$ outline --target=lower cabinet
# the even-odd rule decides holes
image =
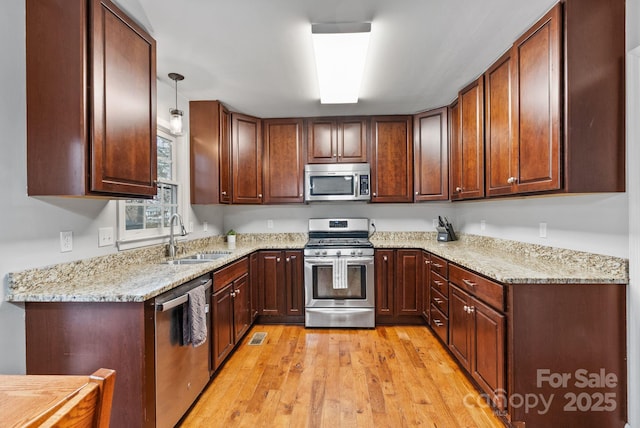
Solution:
[[[423,257],[421,250],[403,249],[395,250],[376,250],[374,258],[375,268],[376,300],[376,323],[383,323],[395,322],[400,323],[420,323],[422,319],[423,305],[422,299],[423,291],[422,281]]]
[[[249,276],[249,258],[244,258],[226,267],[214,272],[214,291],[212,295],[212,358],[213,370],[216,370],[246,333],[251,325],[251,300]]]
[[[258,313],[262,322],[278,322],[282,321],[293,322],[304,322],[304,297],[303,252],[299,250],[269,250],[258,252],[258,270],[259,274],[258,293]]]

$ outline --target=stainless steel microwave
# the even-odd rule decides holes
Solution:
[[[309,164],[305,165],[305,202],[322,201],[370,201],[370,165],[367,163],[336,163],[334,164]]]

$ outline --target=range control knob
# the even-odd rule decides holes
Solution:
[[[321,253],[319,249],[316,249],[314,252],[315,255],[320,255],[320,253]]]
[[[355,250],[351,250],[350,253],[351,256],[356,255],[356,251]]]
[[[327,255],[327,250],[322,250],[321,253],[323,255]]]
[[[341,254],[341,250],[337,250],[336,253],[337,256],[340,256]]]
[[[356,253],[358,256],[362,256],[363,252],[362,250],[357,250]]]

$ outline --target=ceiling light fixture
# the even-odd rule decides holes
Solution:
[[[320,101],[324,104],[334,104],[357,103],[362,79],[371,29],[371,23],[345,23],[323,24],[312,24],[312,35],[320,93]]]
[[[170,79],[174,80],[175,84],[175,108],[170,109],[170,130],[171,134],[179,136],[183,134],[183,112],[177,108],[177,82],[183,80],[184,76],[180,74],[176,73],[169,73],[168,75]]]

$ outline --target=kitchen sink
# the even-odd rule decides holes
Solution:
[[[185,258],[183,259],[169,260],[162,263],[162,264],[177,265],[197,264],[202,263],[210,262],[212,260],[202,259]]]
[[[232,253],[229,251],[216,251],[214,252],[207,252],[199,253],[189,256],[178,259],[165,261],[163,264],[178,265],[183,265],[204,263],[229,256]]]

